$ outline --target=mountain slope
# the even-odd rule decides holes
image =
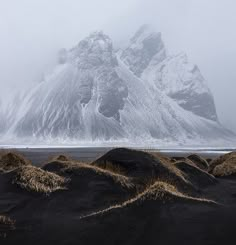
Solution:
[[[0,119],[1,117],[0,124],[0,136],[6,129],[6,118],[3,107],[2,101],[0,99]]]

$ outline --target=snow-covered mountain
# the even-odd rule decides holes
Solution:
[[[70,50],[61,50],[59,54],[59,61],[53,73],[29,92],[20,103],[18,99],[8,107],[8,123],[3,135],[5,139],[17,138],[44,139],[56,139],[84,141],[88,142],[99,141],[121,141],[140,142],[160,140],[180,143],[193,141],[197,143],[203,140],[230,139],[231,133],[221,125],[218,121],[213,98],[197,66],[191,65],[185,55],[168,56],[163,43],[160,33],[150,32],[148,28],[144,25],[134,36],[127,47],[123,50],[116,53],[113,48],[111,39],[102,32],[95,32],[83,40],[76,46]]]
[[[157,64],[164,60],[167,56],[166,55],[166,51],[161,37],[161,33],[155,32],[152,31],[149,26],[145,25],[140,28],[130,40],[130,42],[127,48],[125,48],[121,55],[121,59],[129,68],[136,76],[140,77],[144,70],[148,67],[152,60],[155,60]]]
[[[189,63],[186,55],[182,53],[174,56],[168,56],[162,40],[160,33],[153,32],[149,26],[143,25],[130,41],[129,45],[122,53],[121,58],[124,62],[133,72],[144,80],[156,87],[174,100],[183,108],[205,118],[217,121],[217,116],[213,97],[200,71],[196,65]]]

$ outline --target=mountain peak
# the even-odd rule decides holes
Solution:
[[[100,49],[102,51],[107,51],[112,52],[113,49],[112,42],[109,36],[105,34],[101,31],[96,31],[92,33],[88,36],[88,37],[79,42],[79,43],[78,47],[90,49],[91,49],[91,47],[94,52],[96,49]],[[93,49],[94,47],[95,49]]]
[[[143,72],[148,66],[152,59],[157,55],[156,59],[157,61],[158,59],[160,63],[165,57],[166,59],[166,54],[164,44],[161,37],[161,33],[153,31],[151,27],[147,25],[143,25],[135,34],[130,40],[130,44],[129,45],[123,52],[121,56],[121,58],[126,65],[129,66],[130,70],[137,76],[140,77]]]
[[[132,43],[141,42],[145,39],[149,37],[153,37],[155,36],[161,39],[161,33],[156,31],[155,30],[154,28],[149,25],[145,24],[143,25],[138,29],[134,35],[130,40]]]
[[[99,67],[102,65],[111,66],[115,66],[117,65],[117,61],[113,51],[113,45],[111,40],[109,36],[105,34],[101,31],[97,31],[92,33],[87,37],[81,41],[80,41],[78,45],[70,51],[70,57],[74,60],[75,60],[79,68],[83,69],[85,68],[87,69]]]
[[[109,47],[110,48],[112,48],[112,41],[108,35],[107,35],[102,31],[97,31],[93,32],[86,38],[79,43],[80,46],[81,42],[85,41],[86,40],[91,45],[96,45],[100,46],[100,47],[105,49]]]

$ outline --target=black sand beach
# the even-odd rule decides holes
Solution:
[[[24,156],[12,151],[3,151],[0,156],[1,171],[0,176],[0,244],[87,244],[123,244],[131,245],[156,244],[194,244],[209,245],[236,244],[235,232],[236,212],[236,180],[235,176],[236,154],[232,153],[220,156],[207,153],[204,158],[197,155],[181,155],[163,154],[156,152],[145,152],[120,148],[110,150],[105,154],[99,150],[92,157],[92,162],[84,155],[87,160],[83,163],[77,160],[82,156],[73,149],[48,151],[40,149],[28,150],[19,150]],[[33,166],[28,159],[41,168]]]

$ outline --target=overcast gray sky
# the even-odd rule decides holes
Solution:
[[[63,47],[70,48],[76,44],[84,37],[94,30],[103,30],[115,40],[117,44],[122,42],[133,34],[139,26],[145,23],[153,25],[161,32],[169,52],[176,53],[184,51],[192,62],[199,66],[214,95],[219,116],[222,123],[236,131],[236,113],[233,112],[236,105],[236,98],[235,94],[236,84],[236,0],[121,0],[117,1],[109,0],[0,0],[0,77],[1,93],[8,97],[4,91],[8,88],[15,89],[38,81],[44,72],[48,72],[53,67],[58,49]]]

